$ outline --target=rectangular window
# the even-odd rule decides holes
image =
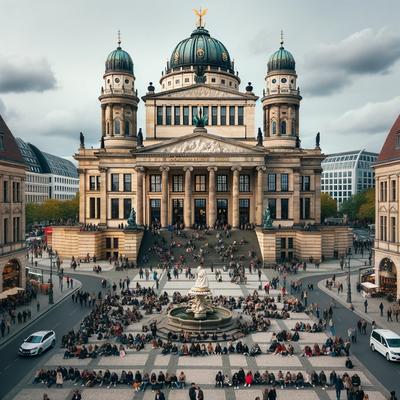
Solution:
[[[92,191],[96,190],[96,177],[94,176],[90,176],[89,179],[89,190]]]
[[[111,218],[114,219],[119,219],[119,200],[118,198],[114,198],[112,199],[111,200]]]
[[[167,125],[171,125],[172,121],[172,108],[171,106],[167,106],[166,109],[166,119],[165,124]]]
[[[284,198],[280,200],[281,202],[281,218],[282,220],[286,220],[289,219],[289,199],[285,198]]]
[[[100,176],[96,176],[96,189],[99,190],[100,190],[100,185],[101,179],[100,181]]]
[[[250,175],[240,175],[239,178],[239,191],[242,192],[250,192]]]
[[[115,192],[118,191],[119,191],[119,174],[111,174],[111,191]]]
[[[20,197],[21,199],[20,192],[20,188],[21,186],[19,182],[13,182],[13,202],[16,203],[20,202]]]
[[[272,198],[271,198],[269,199],[268,200],[268,207],[270,212],[271,218],[272,219],[276,219],[276,199]]]
[[[392,196],[391,200],[392,202],[396,201],[397,194],[396,187],[396,180],[392,180],[391,183],[391,192]]]
[[[288,174],[281,174],[281,190],[282,192],[286,192],[289,191],[289,183]]]
[[[150,175],[150,191],[153,192],[161,192],[161,175]]]
[[[211,123],[213,126],[218,125],[218,107],[216,106],[212,106],[211,110],[212,114],[211,119]]]
[[[293,238],[289,237],[291,238],[288,238],[288,247],[289,249],[293,249],[295,247],[293,246],[294,244]]]
[[[3,183],[3,202],[8,202],[9,200],[9,182],[5,180]]]
[[[176,125],[180,125],[180,108],[179,106],[175,106],[174,109],[174,124]]]
[[[4,242],[5,244],[9,242],[8,229],[8,218],[5,218],[3,222],[3,234]]]
[[[273,192],[277,191],[276,190],[276,174],[268,174],[268,191]]]
[[[131,174],[124,174],[124,192],[131,192],[132,190],[132,178]]]
[[[123,200],[123,204],[124,210],[123,208],[124,215],[124,219],[128,219],[129,218],[132,207],[132,200],[130,198],[126,198]]]
[[[204,106],[203,109],[203,115],[205,119],[206,122],[205,125],[209,125],[209,108],[208,106]]]
[[[195,191],[198,192],[205,192],[206,190],[206,175],[195,175]]]
[[[238,106],[238,125],[243,125],[244,123],[244,107],[242,106]]]
[[[113,238],[113,247],[114,249],[118,249],[119,245],[119,241],[118,238]]]
[[[301,191],[310,191],[310,176],[301,176]]]
[[[183,125],[189,125],[189,106],[184,106],[183,109]]]
[[[99,219],[101,215],[101,199],[99,198],[95,199],[97,200],[97,213],[96,217]]]
[[[96,199],[93,197],[90,198],[89,211],[89,217],[93,219],[95,218],[95,209]]]
[[[226,175],[217,175],[217,191],[220,192],[227,192],[228,190],[228,176]]]
[[[227,114],[226,106],[221,106],[220,109],[220,125],[226,125],[226,112]]]
[[[4,139],[4,134],[0,134],[0,151],[4,151],[5,150]]]
[[[198,114],[198,110],[197,106],[192,106],[192,125],[195,125],[195,118],[197,118]]]
[[[391,217],[391,242],[395,243],[396,241],[396,217]]]
[[[281,249],[286,249],[286,238],[281,238],[280,241],[281,242],[280,245]]]
[[[163,106],[157,106],[157,125],[163,125]]]
[[[300,219],[310,219],[310,198],[301,198],[300,201]]]
[[[18,242],[20,239],[20,217],[14,217],[13,220],[13,242]]]
[[[107,237],[106,240],[106,248],[111,248],[112,246],[112,242],[110,237]]]
[[[183,175],[173,175],[173,183],[172,188],[173,192],[183,192]]]
[[[229,125],[235,125],[235,106],[230,106],[229,109]]]

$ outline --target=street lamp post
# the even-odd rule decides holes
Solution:
[[[351,304],[352,302],[351,284],[350,277],[350,253],[348,256],[347,267],[348,265],[348,280],[347,297],[347,303]]]
[[[53,273],[52,275],[53,269],[52,254],[52,250],[49,251],[50,261],[50,279],[49,296],[49,305],[54,304],[53,284]]]

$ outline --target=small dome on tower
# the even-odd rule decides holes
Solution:
[[[118,38],[118,47],[109,54],[105,63],[105,73],[114,72],[124,72],[129,73],[133,75],[133,62],[131,56],[125,51],[121,47],[120,35]]]
[[[285,49],[283,45],[284,43],[282,37],[280,48],[276,52],[272,54],[268,62],[268,72],[276,70],[290,70],[295,71],[295,60],[293,56],[289,51]]]

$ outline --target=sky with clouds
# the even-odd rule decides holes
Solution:
[[[284,30],[285,46],[295,56],[298,81],[303,97],[300,117],[302,146],[313,146],[316,132],[321,131],[321,148],[327,153],[364,148],[379,152],[387,133],[400,111],[400,30],[398,22],[400,4],[399,0],[338,0],[332,1],[310,0],[207,0],[122,0],[116,1],[94,0],[0,0],[1,10],[0,19],[0,112],[14,133],[44,150],[68,158],[78,147],[80,130],[85,133],[87,145],[98,145],[100,136],[100,108],[98,100],[106,56],[116,47],[117,30],[121,30],[123,48],[131,54],[135,65],[136,85],[140,96],[144,95],[149,81],[157,83],[175,45],[190,34],[196,24],[192,8],[207,7],[206,26],[212,35],[226,45],[242,80],[242,90],[249,80],[253,83],[255,93],[261,97],[268,58],[279,47],[280,31]],[[138,125],[144,127],[144,107],[142,101],[139,105]],[[257,125],[261,127],[262,111],[260,101],[257,108]]]

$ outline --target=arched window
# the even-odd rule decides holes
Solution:
[[[286,135],[286,121],[281,121],[280,131],[281,135]]]
[[[130,136],[130,125],[129,121],[125,121],[125,136]]]
[[[293,136],[296,136],[296,122],[293,118],[292,122],[292,126],[291,133]]]
[[[272,134],[275,135],[276,133],[276,122],[274,121],[272,121]]]
[[[120,122],[119,120],[115,120],[114,123],[114,134],[116,135],[120,135],[120,133],[121,127]]]

